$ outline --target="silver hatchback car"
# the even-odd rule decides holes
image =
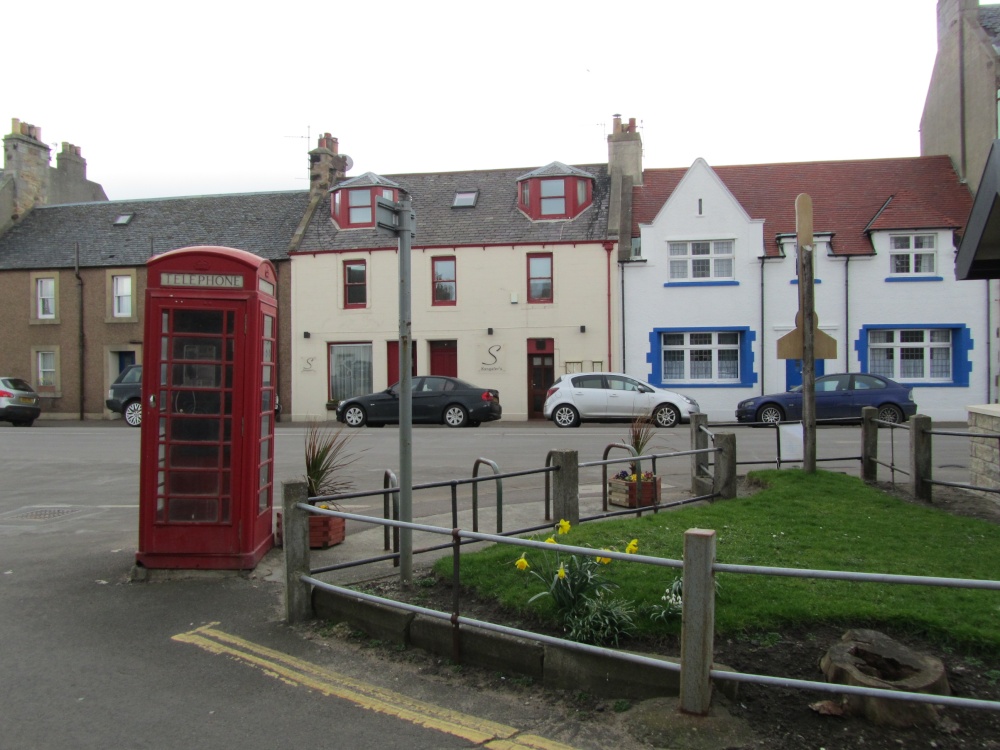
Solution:
[[[673,427],[680,423],[689,422],[691,413],[700,411],[698,403],[687,396],[661,388],[620,373],[604,372],[564,374],[549,388],[543,408],[545,419],[551,419],[558,427],[576,427],[583,421],[630,421],[638,417],[649,417],[658,427]]]
[[[28,383],[20,378],[14,377],[0,376],[0,421],[9,421],[15,426],[31,426],[41,413],[38,395]]]

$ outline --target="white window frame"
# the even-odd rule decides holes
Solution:
[[[35,286],[36,294],[36,317],[40,320],[54,320],[56,317],[56,296],[55,298],[56,285],[54,277],[37,277]]]
[[[889,273],[893,276],[928,276],[935,275],[937,271],[937,236],[933,233],[915,233],[911,234],[894,234],[889,236]],[[929,264],[930,268],[925,267]]]
[[[868,373],[883,376],[899,382],[912,383],[949,383],[954,381],[953,361],[954,347],[952,328],[930,328],[870,329],[868,335]]]
[[[55,390],[57,383],[57,365],[56,352],[51,350],[47,351],[40,350],[36,352],[36,384],[39,389]]]
[[[669,331],[661,333],[662,381],[671,383],[682,382],[705,384],[727,384],[740,382],[741,331],[717,331]],[[722,373],[723,361],[719,355],[724,352],[736,354],[734,360],[730,355],[725,358],[725,367],[733,370],[732,376]],[[668,363],[668,354],[673,355]],[[678,372],[678,363],[682,369]]]
[[[706,282],[735,279],[735,239],[718,240],[669,241],[668,245],[669,257],[669,281],[674,282]]]
[[[112,308],[112,316],[115,318],[132,318],[132,303],[133,299],[132,286],[132,275],[112,275],[112,293],[113,297]]]

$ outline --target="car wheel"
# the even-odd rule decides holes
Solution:
[[[765,423],[776,424],[784,420],[785,415],[782,409],[774,404],[769,404],[760,408],[756,415],[756,421]]]
[[[466,411],[462,406],[456,404],[446,407],[444,414],[444,422],[450,427],[456,428],[465,426],[468,422],[468,415]]]
[[[680,417],[678,410],[670,404],[658,407],[653,414],[653,420],[658,427],[669,428],[675,427],[678,424]]]
[[[903,414],[899,408],[892,404],[885,404],[879,407],[877,418],[881,421],[897,424],[903,422]]]
[[[344,411],[344,420],[347,425],[354,428],[357,428],[365,425],[367,418],[365,411],[363,408],[357,405],[351,405]]]
[[[555,409],[552,415],[553,422],[560,428],[576,427],[580,424],[580,420],[578,412],[574,407],[567,405],[561,405]]]
[[[26,420],[20,421],[13,422],[13,426],[18,427],[28,427],[32,426],[34,420]]]
[[[136,400],[132,400],[127,403],[123,410],[123,417],[127,424],[132,427],[140,427],[142,419],[142,406],[140,401]]]

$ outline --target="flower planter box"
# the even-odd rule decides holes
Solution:
[[[311,549],[325,549],[343,542],[346,534],[346,522],[343,518],[315,515],[309,515],[309,545]],[[277,512],[276,544],[282,547],[283,541],[282,513]]]
[[[661,477],[657,476],[641,482],[641,494],[637,499],[637,482],[614,479],[608,481],[608,502],[613,505],[630,508],[651,506],[660,502],[661,494]]]

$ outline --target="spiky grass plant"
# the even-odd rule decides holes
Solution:
[[[305,438],[305,458],[307,490],[309,498],[334,495],[354,490],[355,484],[353,477],[344,470],[357,460],[361,451],[353,452],[348,448],[357,433],[345,433],[343,426],[336,428],[325,422],[310,422]]]

